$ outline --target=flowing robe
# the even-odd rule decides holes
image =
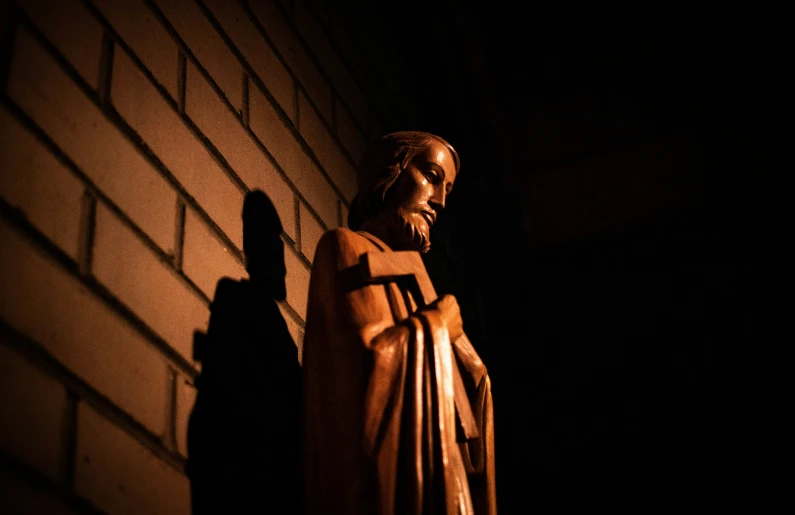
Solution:
[[[365,253],[391,251],[385,244],[372,235],[340,228],[326,233],[317,246],[310,282],[306,331],[303,349],[306,506],[308,514],[496,514],[493,442],[493,417],[489,376],[467,339],[452,342],[435,309],[419,310],[410,288],[398,281],[369,283],[363,278],[360,262]],[[463,402],[468,402],[478,430],[476,436],[465,441],[453,395],[454,377],[460,371],[466,391]],[[401,324],[408,330],[394,330]]]

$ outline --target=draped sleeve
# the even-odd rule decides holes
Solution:
[[[364,253],[384,251],[369,238],[343,228],[327,232],[319,241],[311,273],[303,354],[304,400],[305,500],[308,514],[348,514],[495,513],[495,503],[471,495],[467,474],[481,476],[490,468],[493,487],[493,456],[490,466],[483,442],[456,442],[455,419],[452,391],[453,371],[463,355],[479,380],[471,400],[484,434],[490,432],[490,389],[483,364],[458,350],[458,360],[446,330],[434,310],[415,312],[410,293],[395,283],[365,284],[358,266]],[[493,498],[493,489],[484,495]]]

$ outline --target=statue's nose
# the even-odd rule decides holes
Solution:
[[[444,209],[446,200],[446,194],[444,188],[438,188],[438,187],[434,189],[434,193],[430,199],[432,206],[438,211]]]

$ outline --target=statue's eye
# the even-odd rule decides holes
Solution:
[[[434,170],[430,169],[427,169],[423,171],[424,174],[432,184],[435,184],[439,182],[440,178],[439,176]]]

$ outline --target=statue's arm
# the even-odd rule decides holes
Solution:
[[[360,256],[371,249],[369,242],[364,237],[349,230],[340,228],[325,233],[318,244],[310,284],[310,300],[314,298],[319,311],[328,318],[325,323],[326,327],[333,327],[333,333],[346,334],[356,339],[367,349],[371,349],[377,337],[382,335],[379,341],[398,339],[408,336],[407,330],[395,322],[385,286],[381,284],[366,284],[362,281],[359,265]]]

